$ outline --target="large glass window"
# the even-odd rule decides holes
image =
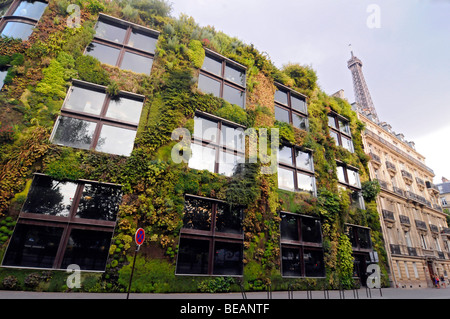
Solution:
[[[345,184],[345,186],[349,186],[352,188],[356,188],[360,189],[361,187],[360,179],[358,170],[356,168],[352,168],[345,166],[341,164],[337,164],[337,173],[338,179],[340,183]]]
[[[240,276],[243,274],[243,235],[242,222],[244,207],[231,205],[224,202],[193,196],[186,195],[185,200],[185,207],[183,225],[180,236],[179,249],[177,260],[176,272],[178,275],[185,274],[199,275],[197,274]]]
[[[370,229],[366,227],[355,225],[351,225],[347,224],[346,227],[346,232],[352,244],[352,246],[354,250],[367,249],[372,249],[372,244],[371,240]]]
[[[21,212],[9,245],[3,260],[3,266],[62,269],[66,268],[70,264],[78,264],[82,270],[104,271],[117,215],[122,196],[122,192],[119,186],[86,181],[60,181],[41,174],[35,174],[28,195]]]
[[[194,131],[191,146],[192,155],[188,165],[191,168],[201,170],[207,170],[213,173],[222,174],[226,176],[230,176],[234,175],[239,164],[245,163],[245,141],[244,128],[235,124],[216,117],[210,117],[206,114],[197,114],[194,118]]]
[[[295,127],[304,130],[308,130],[309,123],[307,118],[308,116],[306,101],[306,97],[280,84],[277,84],[277,89],[274,96],[275,107],[275,117],[276,121],[284,122],[291,124]]]
[[[121,69],[139,73],[150,75],[159,32],[132,24],[126,21],[101,14],[95,28],[96,33],[94,39],[86,49],[85,54],[90,55],[96,58],[102,63],[118,67]]]
[[[97,151],[118,155],[129,156],[132,151],[143,105],[143,97],[122,91],[117,98],[106,95],[104,87],[79,81],[74,81],[73,86],[69,89],[68,94],[62,108],[61,113],[55,124],[51,138],[51,141],[56,144],[83,149],[93,149]]]
[[[324,277],[324,266],[322,241],[321,224],[317,218],[284,212],[281,215],[280,231],[281,237],[281,263],[283,276],[298,277]]]
[[[278,188],[289,191],[302,192],[306,192],[314,196],[316,195],[314,172],[312,156],[310,152],[302,150],[297,147],[286,145],[282,145],[278,150]]]
[[[0,22],[1,36],[6,37],[17,38],[26,41],[32,33],[33,29],[40,19],[48,4],[44,1],[23,1],[13,0],[9,8],[2,17]]]
[[[246,76],[246,72],[245,67],[239,65],[223,57],[219,56],[208,50],[201,68],[198,83],[198,87],[202,92],[223,98],[232,104],[235,104],[245,109],[245,98]]]
[[[341,146],[353,153],[354,152],[354,148],[351,136],[351,132],[350,128],[349,121],[336,113],[332,113],[328,114],[328,123],[330,130],[330,136],[334,139],[337,146]]]

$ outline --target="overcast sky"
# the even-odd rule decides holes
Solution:
[[[435,183],[439,183],[442,176],[450,177],[450,0],[277,0],[168,0],[173,6],[172,16],[178,17],[181,12],[192,16],[200,26],[210,25],[230,36],[236,37],[248,44],[254,44],[259,51],[268,53],[273,63],[278,67],[291,62],[312,66],[319,78],[319,86],[329,95],[343,88],[350,103],[355,102],[351,74],[346,62],[350,59],[350,44],[354,54],[363,61],[363,72],[380,120],[388,122],[396,133],[403,133],[406,139],[416,143],[416,150],[426,157],[426,163],[436,174]]]

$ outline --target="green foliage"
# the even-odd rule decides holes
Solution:
[[[89,55],[83,55],[78,57],[75,61],[75,67],[78,72],[78,75],[81,80],[97,84],[106,86],[110,84],[110,78],[108,74],[101,66],[100,62],[95,58]]]
[[[339,237],[337,253],[337,265],[340,282],[342,286],[348,289],[352,287],[353,282],[352,278],[353,270],[353,261],[354,259],[352,255],[353,249],[352,251],[352,246],[350,240],[347,235],[341,234]]]
[[[379,180],[374,180],[370,181],[366,181],[361,183],[362,185],[362,194],[365,200],[368,202],[375,200],[380,191],[380,185],[378,181]]]
[[[231,287],[234,283],[234,279],[230,277],[216,277],[214,278],[206,279],[199,283],[198,288],[200,292],[209,293],[214,293],[229,292],[231,288]]]
[[[189,44],[189,50],[188,48],[187,54],[192,63],[194,67],[198,68],[202,67],[205,56],[205,51],[202,44],[199,40],[191,40]]]

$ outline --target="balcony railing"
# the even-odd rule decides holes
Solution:
[[[415,223],[415,224],[418,229],[427,231],[427,227],[426,223],[420,220],[417,220],[416,218]]]
[[[420,185],[425,186],[425,182],[421,179],[422,178],[416,177],[416,183]]]
[[[399,219],[401,224],[405,225],[409,225],[409,226],[411,225],[409,217],[405,215],[399,215]],[[450,235],[450,232],[449,233]]]
[[[371,152],[369,152],[369,156],[370,156],[372,160],[380,164],[381,164],[381,160],[379,156]]]
[[[390,249],[392,254],[396,254],[400,255],[401,253],[400,245],[394,244],[390,244]]]
[[[438,233],[439,233],[439,229],[436,225],[432,224],[429,224],[429,225],[431,232]]]
[[[404,197],[405,195],[404,190],[402,190],[402,189],[395,186],[393,186],[393,189],[394,193],[398,194],[399,195]]]
[[[387,210],[383,209],[382,212],[384,219],[390,221],[395,221],[394,214],[392,211]]]
[[[401,172],[402,176],[412,181],[413,179],[412,174],[404,170],[401,170]]]
[[[413,247],[407,247],[409,257],[410,256],[418,256],[417,251],[417,249]]]
[[[386,161],[385,164],[386,164],[386,168],[389,170],[396,172],[396,167],[392,162],[388,161]]]

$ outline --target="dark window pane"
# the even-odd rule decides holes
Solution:
[[[221,232],[240,234],[242,233],[242,225],[241,225],[243,213],[243,208],[238,206],[229,205],[224,203],[218,203],[217,207],[216,220],[216,231]]]
[[[188,164],[189,168],[200,170],[207,170],[210,172],[214,173],[215,169],[215,165],[216,149],[207,147],[201,145],[192,143],[191,148],[192,155],[190,159]]]
[[[299,111],[306,114],[307,113],[306,104],[305,100],[291,95],[291,107],[295,110]]]
[[[289,123],[290,123],[289,114],[290,113],[286,110],[277,106],[275,106],[275,119],[278,121]]]
[[[352,226],[348,226],[347,229],[347,234],[351,243],[352,243],[352,247],[356,248],[358,245],[357,240],[355,236],[354,229]]]
[[[156,46],[157,38],[154,37],[140,32],[135,30],[132,30],[130,37],[127,44],[128,46],[148,52],[153,53],[155,52]]]
[[[137,131],[108,125],[103,125],[101,131],[99,139],[96,148],[97,151],[112,154],[118,155],[129,156],[133,150],[136,133]]]
[[[301,270],[301,265],[300,254],[299,249],[282,247],[281,251],[282,257],[282,275],[285,276],[300,276],[302,275]]]
[[[212,208],[212,202],[205,200],[190,197],[186,197],[185,202],[183,225],[184,228],[194,229],[201,230],[211,230]]]
[[[106,95],[105,93],[99,92],[94,90],[73,86],[70,91],[67,99],[64,104],[63,108],[79,112],[83,112],[96,115],[100,115],[102,108]]]
[[[245,81],[246,81],[245,77],[245,73],[242,69],[229,64],[226,64],[225,71],[225,79],[226,79],[239,85],[245,87]]]
[[[108,256],[112,235],[113,234],[110,232],[76,229],[72,229],[67,244],[61,266],[61,269],[66,269],[69,265],[74,264],[79,265],[81,270],[97,270],[101,271],[105,270],[106,262]]]
[[[219,61],[209,56],[205,56],[204,63],[203,61],[202,69],[219,76],[222,76],[222,62]]]
[[[321,230],[321,226],[320,221],[314,218],[302,217],[301,221],[302,237],[302,241],[306,242],[321,243],[322,241]]]
[[[241,91],[231,87],[227,85],[224,85],[224,87],[223,98],[232,104],[235,104],[243,108],[244,108],[245,104],[245,100],[244,99],[245,95],[244,91]]]
[[[322,277],[325,275],[324,270],[323,251],[321,250],[316,250],[306,249],[305,248],[303,258],[304,256],[305,272],[305,276],[308,277]]]
[[[239,243],[235,243],[219,242],[215,241],[214,258],[214,269],[213,274],[218,275],[242,275],[243,271],[243,245]]]
[[[176,270],[177,274],[207,274],[208,272],[209,241],[202,240],[198,240],[186,238],[180,238],[179,249],[178,253]]]
[[[293,165],[292,150],[292,148],[287,146],[282,146],[282,147],[278,149],[278,162],[290,165]]]
[[[289,191],[294,191],[294,173],[292,170],[288,170],[280,167],[278,167],[278,188]]]
[[[195,116],[194,119],[194,135],[193,133],[194,138],[198,139],[198,140],[215,142],[217,141],[218,127],[218,123],[202,117]]]
[[[371,248],[370,232],[369,229],[357,227],[357,231],[359,247],[362,248],[367,249]]]
[[[220,86],[221,86],[220,82],[201,74],[199,76],[198,84],[198,88],[203,92],[206,94],[212,94],[217,97],[220,97]]]
[[[39,20],[48,4],[38,1],[21,1],[19,5],[12,15],[15,16],[27,17],[35,20]]]
[[[283,104],[287,106],[288,104],[288,97],[286,92],[278,90],[275,91],[274,100],[277,102]]]
[[[7,22],[3,30],[2,31],[1,36],[15,38],[23,40],[28,40],[29,36],[31,35],[33,31],[34,25],[20,22],[16,22],[10,21],[11,22]]]
[[[31,225],[27,224],[17,224],[4,258],[3,263],[4,266],[36,267],[39,268],[52,268],[59,245],[63,230],[63,228],[55,227]]]
[[[76,217],[82,218],[111,221],[115,221],[120,203],[122,194],[120,188],[98,184],[94,184],[86,183],[83,190],[76,215]]]
[[[123,43],[127,28],[124,26],[115,25],[109,22],[98,21],[98,22],[95,29],[96,29],[96,36],[116,43]]]
[[[306,117],[293,113],[292,117],[293,119],[293,126],[303,130],[307,130],[308,128],[308,121]]]
[[[305,152],[302,151],[298,149],[294,149],[296,156],[296,167],[312,171],[313,169],[313,163],[311,153]]]
[[[297,188],[300,192],[301,191],[307,192],[311,194],[314,194],[315,184],[314,178],[312,176],[300,173],[299,171],[297,174]]]
[[[112,66],[116,66],[118,58],[121,50],[107,45],[92,42],[86,49],[86,54],[87,54],[96,58],[102,63],[107,64]]]
[[[94,122],[87,121],[69,117],[64,116],[60,116],[56,124],[52,142],[56,144],[77,148],[84,149],[89,149],[92,142],[93,135],[97,124]]]
[[[281,215],[281,222],[280,226],[281,238],[286,240],[299,241],[298,222],[298,217],[291,214],[287,214],[283,213]]]
[[[105,116],[109,118],[117,119],[118,120],[135,124],[139,124],[143,103],[143,101],[122,97],[115,99],[111,99],[109,103],[108,109]]]
[[[73,199],[77,188],[77,184],[70,182],[57,181],[47,176],[35,175],[28,195],[23,207],[23,212],[56,216],[68,217],[72,204]]]
[[[125,52],[123,59],[121,63],[120,68],[124,70],[129,70],[136,73],[142,73],[148,75],[150,75],[153,62],[152,58],[133,53],[129,52]]]

